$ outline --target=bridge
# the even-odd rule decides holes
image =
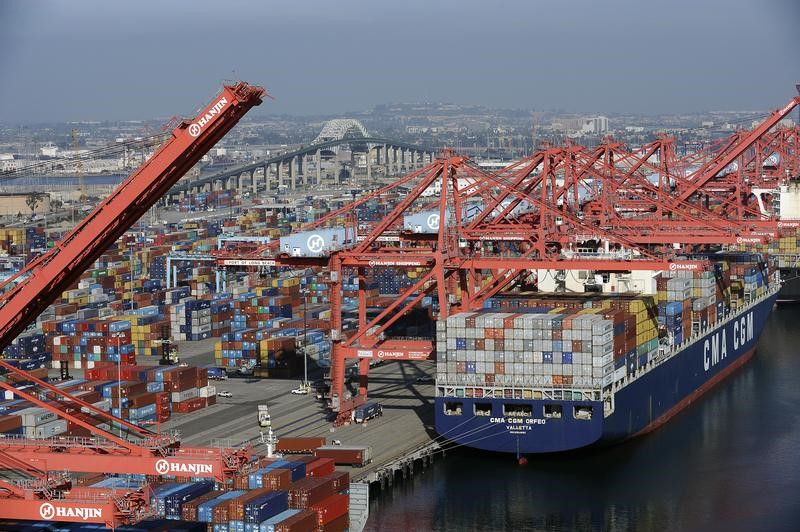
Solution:
[[[332,140],[340,140],[346,138],[364,138],[369,136],[366,129],[360,121],[353,119],[334,119],[329,121],[324,125],[322,130],[312,144],[320,143]]]
[[[306,188],[326,184],[340,185],[342,180],[339,164],[330,161],[338,159],[342,166],[352,168],[351,177],[358,171],[370,183],[375,177],[399,175],[420,168],[433,161],[436,153],[435,149],[368,135],[362,123],[352,119],[336,119],[326,123],[320,133],[310,145],[301,147],[247,164],[238,165],[213,174],[186,179],[174,186],[168,194],[170,198],[181,197],[187,193],[228,189],[251,190],[255,194],[261,191],[296,190],[298,186]],[[345,146],[349,149],[349,159],[342,161]]]

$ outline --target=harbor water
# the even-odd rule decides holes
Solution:
[[[405,481],[398,481],[393,488],[372,498],[367,531],[422,530],[797,530],[800,525],[800,311],[800,305],[781,305],[770,316],[752,361],[715,387],[664,426],[648,435],[613,447],[541,457],[530,457],[526,466],[516,465],[515,456],[452,448],[445,457]]]

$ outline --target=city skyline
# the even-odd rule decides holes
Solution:
[[[265,85],[276,98],[258,109],[258,115],[330,115],[361,111],[390,102],[448,102],[493,108],[555,110],[575,112],[663,114],[732,110],[763,110],[776,108],[795,95],[794,83],[800,79],[800,60],[796,53],[800,40],[791,23],[800,19],[800,6],[789,0],[706,2],[701,5],[685,0],[643,6],[633,1],[507,2],[490,11],[480,2],[409,2],[401,6],[348,1],[331,6],[321,2],[251,5],[244,1],[228,2],[222,11],[208,1],[161,4],[149,0],[126,6],[93,1],[32,3],[11,1],[0,4],[0,67],[6,75],[0,89],[0,122],[12,123],[89,120],[128,120],[192,114],[227,79],[240,78]]]

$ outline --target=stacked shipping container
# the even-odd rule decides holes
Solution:
[[[659,346],[676,346],[720,320],[733,308],[765,292],[768,268],[745,257],[729,263],[720,257],[709,271],[667,271],[654,274],[656,297],[633,294],[574,295],[570,296],[532,293],[492,298],[480,312],[454,314],[437,323],[437,381],[439,385],[463,387],[599,389],[647,367],[659,354]]]

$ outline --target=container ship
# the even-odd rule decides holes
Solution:
[[[436,432],[454,444],[490,451],[523,454],[560,452],[619,442],[648,432],[660,426],[751,358],[762,330],[781,290],[777,270],[763,261],[761,255],[746,253],[713,254],[708,271],[654,271],[596,276],[578,271],[575,280],[596,291],[580,293],[544,293],[549,272],[539,271],[539,292],[509,294],[488,300],[481,311],[455,314],[437,323]]]

